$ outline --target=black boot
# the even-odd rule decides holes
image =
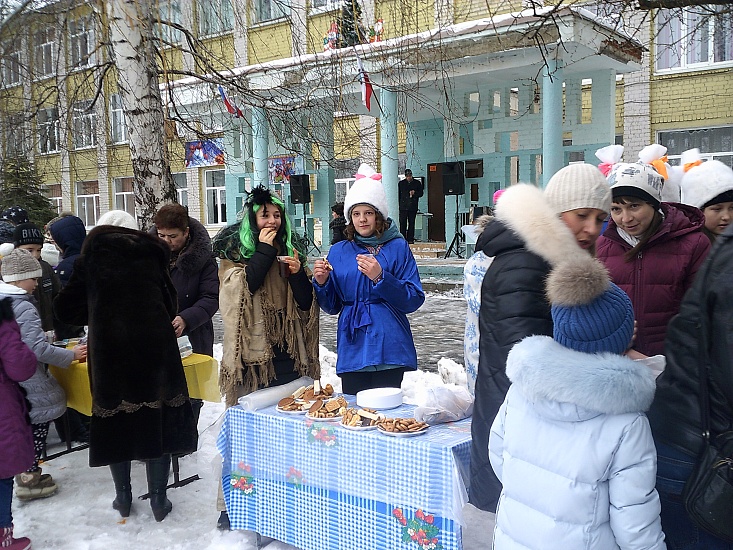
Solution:
[[[171,456],[167,454],[157,459],[148,460],[146,466],[151,508],[156,521],[160,522],[165,518],[172,509],[172,503],[168,500],[166,495],[168,478],[170,470]]]
[[[132,464],[128,461],[109,465],[115,486],[116,496],[112,505],[114,509],[118,511],[122,517],[128,517],[130,514],[132,499],[130,473]]]

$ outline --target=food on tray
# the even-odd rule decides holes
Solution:
[[[282,411],[301,411],[304,404],[306,404],[302,400],[298,400],[292,397],[286,397],[278,401],[277,408]]]
[[[343,416],[347,409],[348,405],[344,397],[340,395],[340,397],[328,400],[316,400],[310,407],[308,414],[311,418],[334,418]]]
[[[301,399],[306,401],[323,400],[330,398],[334,393],[334,388],[330,383],[323,387],[322,388],[319,381],[315,381],[314,384],[306,386],[302,386],[295,391],[291,396],[296,399]]]
[[[414,418],[387,418],[377,422],[378,429],[389,432],[405,433],[422,431],[429,427],[428,423],[418,421]]]
[[[376,410],[370,409],[360,409],[350,408],[345,411],[341,423],[346,426],[353,427],[361,427],[376,426],[378,421],[379,420],[384,418],[384,416],[379,414]]]

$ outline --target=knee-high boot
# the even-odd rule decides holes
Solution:
[[[112,505],[115,510],[118,510],[122,517],[129,517],[132,502],[131,481],[130,477],[131,467],[131,462],[127,461],[109,465],[115,486],[116,496]]]
[[[170,470],[171,458],[171,454],[167,454],[157,459],[148,460],[146,466],[151,508],[156,521],[160,522],[165,518],[172,509],[172,503],[168,500],[166,495],[168,478]]]

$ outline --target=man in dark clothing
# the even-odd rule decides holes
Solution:
[[[331,207],[332,213],[332,219],[329,224],[329,227],[331,231],[331,246],[345,239],[344,230],[347,224],[347,222],[344,216],[344,202],[337,202]]]
[[[398,185],[399,209],[399,217],[400,231],[409,243],[414,243],[414,238],[415,221],[418,208],[419,198],[423,196],[424,191],[422,183],[418,180],[414,180],[411,169],[405,169],[405,178],[400,181]]]

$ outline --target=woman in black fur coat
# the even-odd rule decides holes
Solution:
[[[92,400],[92,414],[90,428],[90,466],[110,465],[117,493],[113,506],[125,518],[131,507],[130,460],[146,460],[151,505],[156,520],[161,521],[173,508],[166,495],[171,453],[193,453],[197,444],[197,431],[172,321],[177,312],[176,292],[168,272],[169,249],[159,238],[137,230],[133,217],[121,211],[113,211],[100,218],[98,226],[87,236],[69,282],[53,303],[55,312],[63,322],[89,326],[88,358]],[[105,222],[125,226],[103,225]]]

